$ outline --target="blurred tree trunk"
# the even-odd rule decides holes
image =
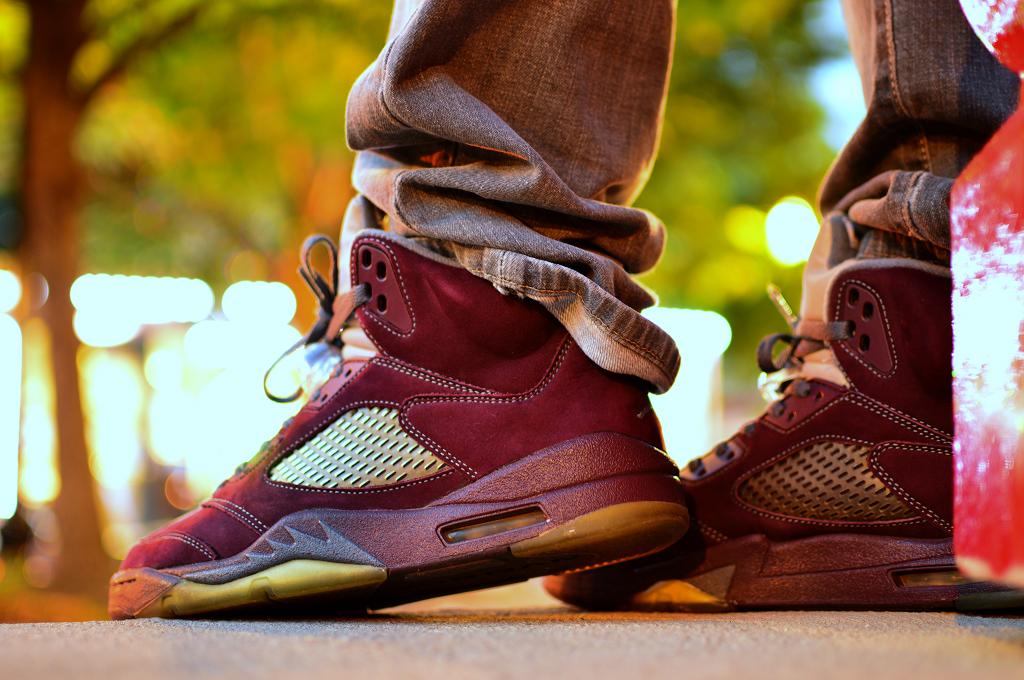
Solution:
[[[75,55],[86,39],[82,15],[86,0],[31,0],[28,4],[30,20],[29,43],[22,83],[24,128],[21,162],[22,204],[25,229],[23,252],[27,271],[39,271],[49,282],[50,296],[40,313],[50,332],[55,385],[56,421],[59,446],[58,463],[62,486],[54,507],[60,529],[62,546],[52,587],[63,591],[103,595],[113,564],[102,548],[99,510],[92,475],[89,468],[77,359],[79,345],[72,327],[73,310],[68,292],[78,270],[78,214],[84,192],[84,175],[75,157],[73,143],[85,109],[85,100],[71,89],[70,76]]]

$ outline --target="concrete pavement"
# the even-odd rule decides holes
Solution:
[[[65,677],[116,680],[122,678],[394,678],[637,678],[819,678],[873,680],[884,678],[1024,678],[1024,618],[922,613],[786,612],[703,615],[591,614],[560,608],[540,594],[535,584],[523,585],[441,600],[361,618],[308,621],[163,621],[14,624],[0,626],[0,678],[11,680]]]

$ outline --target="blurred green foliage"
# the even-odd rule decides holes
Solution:
[[[84,258],[90,268],[102,270],[159,270],[204,277],[217,285],[225,278],[272,276],[295,269],[295,241],[311,230],[335,233],[351,192],[348,181],[353,156],[344,143],[345,96],[356,78],[376,56],[385,37],[390,8],[383,2],[336,1],[292,3],[239,3],[232,11],[204,13],[191,29],[138,62],[121,84],[95,102],[80,137],[80,154],[93,171],[94,193],[86,212]],[[226,269],[236,252],[261,255],[282,265],[268,271]],[[247,258],[251,266],[262,258]]]
[[[745,380],[755,375],[754,347],[760,335],[782,329],[783,323],[764,293],[768,282],[778,283],[794,305],[799,300],[801,267],[782,267],[768,258],[762,223],[751,207],[764,211],[783,196],[794,194],[814,202],[817,186],[835,153],[823,139],[824,113],[809,91],[808,80],[812,68],[843,53],[847,47],[816,34],[821,3],[798,0],[683,0],[679,7],[676,47],[659,156],[651,178],[636,204],[657,214],[666,223],[670,234],[665,254],[657,269],[642,280],[657,291],[664,304],[711,309],[724,314],[734,328],[727,366],[732,376]]]
[[[335,230],[350,192],[348,180],[352,159],[343,139],[346,91],[384,43],[390,9],[387,2],[352,0],[250,0],[211,4],[186,31],[138,59],[122,78],[103,90],[89,110],[77,147],[88,173],[90,192],[83,219],[82,263],[86,270],[202,276],[217,284],[237,276],[272,276],[293,267],[293,245],[303,232]],[[757,214],[788,193],[811,199],[833,153],[822,138],[823,114],[808,90],[809,70],[846,47],[827,44],[812,28],[819,3],[806,0],[683,0],[680,5],[676,48],[659,159],[638,204],[663,218],[671,234],[660,268],[644,277],[666,304],[715,309],[734,325],[733,351],[744,359],[728,363],[744,379],[753,373],[752,349],[757,337],[781,324],[764,294],[765,283],[776,280],[791,298],[799,297],[799,268],[780,267],[769,259]],[[106,67],[124,46],[191,3],[174,0],[92,0],[89,21],[106,27],[101,38],[83,49],[75,69],[85,79]],[[26,35],[24,7],[12,0],[0,0],[0,196],[14,192],[19,115],[16,77]]]

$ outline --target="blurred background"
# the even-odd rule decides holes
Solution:
[[[344,144],[344,106],[349,86],[383,46],[390,8],[384,0],[0,0],[0,603],[0,621],[102,618],[107,579],[133,540],[202,499],[299,407],[272,403],[262,394],[263,371],[314,319],[314,304],[295,272],[298,246],[312,232],[336,235],[349,198],[352,155]],[[760,408],[753,354],[758,338],[785,325],[764,292],[775,281],[794,305],[800,298],[800,272],[816,233],[815,191],[831,160],[864,114],[860,86],[847,52],[838,0],[682,0],[661,154],[638,205],[656,212],[671,230],[667,252],[657,271],[641,278],[660,295],[661,306],[650,312],[680,340],[684,366],[678,386],[658,400],[673,457],[684,463]]]

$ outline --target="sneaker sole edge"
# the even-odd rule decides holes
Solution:
[[[575,577],[546,579],[545,586],[553,596],[583,609],[699,613],[773,609],[990,611],[1024,609],[1024,592],[988,582],[967,580],[956,568],[950,540],[914,539],[874,536],[840,535],[773,543],[762,536],[748,536],[708,548],[702,559],[689,551],[615,566],[606,573],[599,570]],[[870,564],[864,554],[879,554],[879,548],[890,550],[889,556]],[[860,545],[863,551],[846,561],[840,555],[850,555],[851,545]]]
[[[445,594],[512,583],[547,574],[602,566],[652,554],[676,542],[686,531],[689,523],[686,509],[680,504],[662,501],[634,501],[611,505],[579,516],[549,528],[532,537],[508,543],[477,555],[465,555],[457,559],[391,569],[381,566],[308,559],[292,559],[222,583],[202,583],[167,571],[145,567],[120,571],[110,579],[109,615],[114,619],[157,617],[169,618],[216,615],[225,612],[259,609],[302,611],[312,609],[336,611],[366,611]]]

